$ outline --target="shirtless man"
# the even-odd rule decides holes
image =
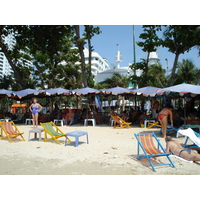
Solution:
[[[196,153],[190,149],[186,148],[183,148],[178,141],[174,140],[172,140],[172,138],[168,136],[165,138],[166,144],[166,149],[167,153],[171,152],[173,154],[180,157],[186,159],[184,160],[193,161],[200,161],[200,154]]]
[[[74,114],[70,108],[69,111],[66,116],[65,118],[65,122],[67,126],[68,124],[69,121],[69,126],[73,123],[74,119]]]

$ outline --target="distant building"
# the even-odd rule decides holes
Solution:
[[[153,52],[150,52],[149,57],[149,61],[148,66],[155,65],[153,64],[158,64],[160,60],[158,56],[158,55],[157,51]]]
[[[96,77],[97,75],[97,74],[109,69],[109,65],[107,60],[106,59],[101,57],[97,52],[92,52],[91,67],[93,77]],[[89,62],[89,51],[86,47],[84,50],[85,62],[85,64],[88,64]]]
[[[0,77],[3,77],[4,75],[8,76],[6,75],[10,75],[14,72],[13,71],[6,57],[3,52],[0,52]],[[16,42],[15,39],[11,33],[10,35],[6,36],[7,37],[3,36],[2,37],[3,41],[4,39],[5,44],[7,44],[9,50],[13,50],[12,49]],[[32,62],[27,60],[25,63],[23,62],[25,66],[33,66],[33,63]],[[18,62],[22,64],[22,60],[19,59]]]
[[[8,62],[6,57],[5,56],[3,52],[0,52],[0,76],[3,77],[5,75],[10,75],[12,72],[12,70]],[[2,36],[2,38],[7,45],[9,50],[11,50],[13,46],[15,43],[14,37],[11,34],[7,36],[5,37],[6,36]]]
[[[107,78],[109,78],[113,76],[113,74],[117,74],[116,73],[121,75],[122,76],[130,77],[130,76],[134,74],[133,70],[129,67],[121,67],[120,64],[122,61],[122,57],[120,52],[118,49],[116,59],[117,65],[116,67],[108,69],[104,71],[97,74],[94,79],[95,79],[95,82],[98,83],[104,82]],[[137,76],[141,76],[142,72],[142,70],[136,70],[136,74]],[[129,66],[131,65],[130,63]]]

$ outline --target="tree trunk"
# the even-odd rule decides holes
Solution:
[[[19,72],[17,68],[13,62],[6,47],[3,42],[1,38],[0,45],[2,53],[3,52],[7,59],[9,64],[10,64],[11,67],[14,72],[14,76],[18,85],[20,88],[20,89],[24,89],[25,87],[25,86]]]
[[[178,61],[178,59],[180,54],[178,53],[176,53],[175,56],[174,62],[171,74],[170,86],[174,86],[173,85],[175,81],[175,73]]]
[[[147,55],[147,66],[148,68],[149,60],[150,52],[148,52]]]
[[[86,72],[85,59],[83,49],[84,51],[84,40],[83,42],[80,38],[80,30],[79,25],[75,25],[75,30],[76,34],[75,38],[77,46],[79,50],[79,52],[81,59],[81,64],[82,76],[82,80],[84,87],[87,87],[88,86],[87,81],[87,76]]]
[[[92,76],[91,67],[91,63],[92,53],[91,38],[89,30],[89,25],[85,25],[85,27],[88,43],[89,56],[88,60],[89,58],[88,63],[88,67],[89,65],[88,70],[88,75],[91,76]]]

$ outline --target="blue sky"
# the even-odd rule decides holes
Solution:
[[[115,45],[118,44],[122,55],[122,59],[121,66],[123,67],[128,66],[129,63],[133,63],[133,26],[129,25],[99,25],[100,28],[102,32],[100,35],[95,35],[92,40],[92,44],[94,48],[94,51],[98,52],[101,56],[106,58],[108,61],[111,68],[114,65],[116,65],[115,60],[118,47]],[[171,69],[173,64],[174,58],[175,55],[171,53],[165,48],[159,47],[158,49],[158,53],[160,60],[160,62],[165,70],[166,68],[166,63],[165,59],[167,58],[168,59],[168,63],[169,69]],[[192,60],[196,67],[200,68],[200,57],[198,57],[198,50],[194,47],[189,53],[181,54],[179,58],[179,62],[183,59],[188,59]],[[141,48],[136,45],[136,61],[139,62],[141,58],[145,58],[146,57],[146,53],[141,50]],[[143,31],[142,26],[138,25],[135,25],[135,34],[136,42],[140,40],[139,36]]]

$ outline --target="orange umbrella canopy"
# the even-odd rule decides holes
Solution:
[[[27,107],[27,104],[13,104],[11,107],[13,108],[22,107]]]

